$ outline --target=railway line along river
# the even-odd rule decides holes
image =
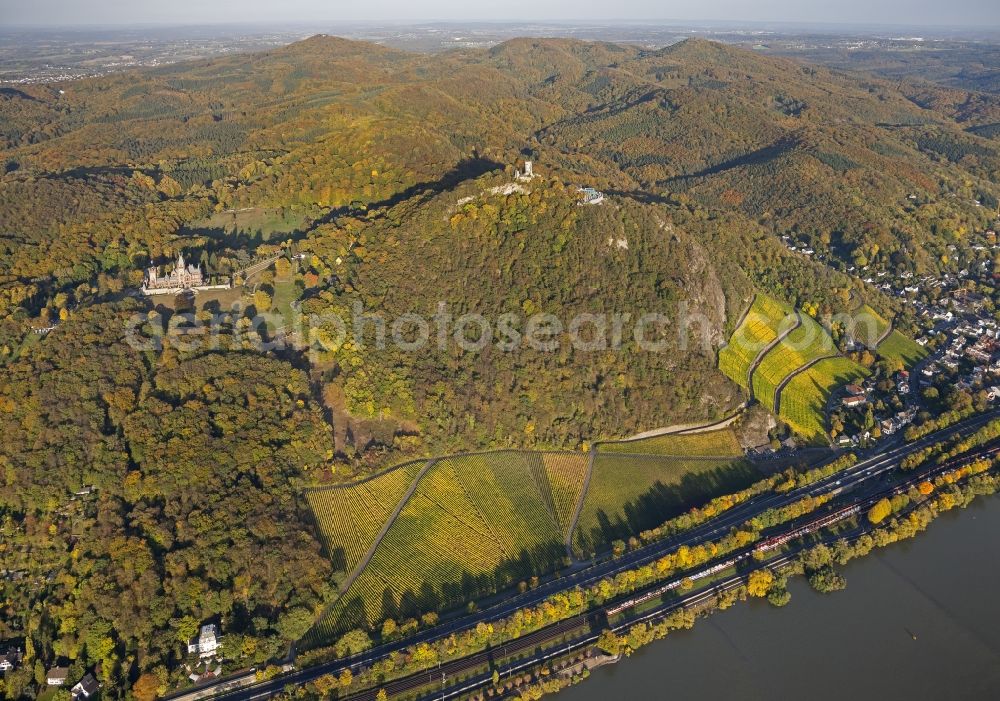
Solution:
[[[596,669],[589,680],[558,695],[564,701],[604,701],[608,699],[767,699],[797,698],[843,700],[1000,699],[1000,610],[997,583],[1000,579],[1000,496],[980,498],[969,507],[944,514],[914,539],[879,550],[840,569],[848,581],[847,590],[828,595],[818,594],[800,577],[790,580],[791,604],[779,610],[757,599],[698,620],[692,630],[672,633],[615,665]]]

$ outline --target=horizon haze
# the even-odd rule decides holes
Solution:
[[[605,4],[592,1],[547,0],[543,2],[516,0],[504,4],[500,13],[495,6],[481,6],[449,0],[436,0],[416,6],[396,0],[373,0],[361,6],[334,9],[318,0],[290,0],[280,6],[260,0],[227,0],[210,4],[181,0],[165,5],[136,4],[112,0],[93,0],[82,4],[68,0],[40,0],[29,4],[0,1],[0,17],[6,27],[48,27],[55,28],[109,26],[265,23],[387,22],[398,23],[447,21],[466,22],[587,22],[641,23],[650,22],[728,22],[821,25],[991,29],[1000,27],[1000,5],[986,0],[957,0],[951,3],[909,3],[899,0],[879,4],[850,0],[833,5],[825,3],[801,3],[790,0],[765,0],[750,8],[735,0],[710,0],[695,7],[677,2],[657,3],[650,0],[629,0],[616,4],[612,14]]]

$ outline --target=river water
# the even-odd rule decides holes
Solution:
[[[680,699],[845,700],[1000,699],[1000,496],[978,498],[968,509],[948,512],[914,539],[875,552],[842,568],[849,584],[845,591],[824,595],[813,592],[801,577],[790,580],[791,603],[779,610],[757,599],[698,620],[691,631],[673,632],[617,664],[595,670],[589,679],[557,696],[562,701],[608,701],[618,699]]]

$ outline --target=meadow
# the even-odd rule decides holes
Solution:
[[[743,453],[734,432],[728,429],[690,433],[667,433],[662,435],[633,440],[597,443],[597,449],[599,453],[639,454],[685,456],[737,456]]]
[[[899,361],[904,366],[910,368],[926,356],[928,351],[914,341],[898,331],[894,330],[888,336],[877,348],[878,354],[884,358]]]
[[[573,538],[574,548],[579,557],[606,551],[614,541],[634,536],[688,510],[692,505],[704,503],[721,494],[741,489],[759,478],[759,473],[740,457],[655,456],[632,454],[598,453],[580,517]]]

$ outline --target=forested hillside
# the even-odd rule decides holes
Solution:
[[[314,608],[329,594],[331,570],[309,528],[304,508],[293,487],[305,472],[322,469],[332,453],[331,431],[311,397],[306,376],[281,360],[243,353],[209,353],[183,360],[171,351],[152,358],[133,351],[121,335],[129,308],[101,305],[81,311],[26,355],[6,365],[0,391],[0,431],[5,435],[0,455],[0,523],[3,528],[0,637],[29,636],[34,657],[24,670],[6,675],[7,693],[16,698],[41,664],[67,658],[81,669],[97,664],[109,689],[123,690],[144,670],[163,683],[173,677],[198,624],[207,619],[226,620],[227,654],[246,663],[270,659],[306,631]]]
[[[522,447],[566,450],[668,424],[719,418],[744,400],[739,387],[716,369],[716,354],[758,291],[822,316],[867,304],[905,331],[907,312],[848,273],[872,262],[897,271],[956,271],[987,254],[973,250],[966,235],[991,223],[999,194],[1000,146],[988,129],[993,97],[861,78],[693,39],[660,51],[566,40],[515,40],[495,47],[426,56],[321,35],[278,50],[0,92],[0,604],[0,639],[27,639],[29,663],[4,681],[15,698],[56,661],[98,670],[108,695],[120,698],[133,683],[163,691],[187,678],[180,661],[199,623],[218,622],[232,665],[252,665],[281,655],[327,605],[338,583],[307,518],[302,486],[351,480],[393,463],[451,451]],[[644,350],[626,325],[620,348],[575,349],[557,332],[555,350],[430,346],[420,350],[336,340],[334,315],[351,327],[360,309],[392,321],[411,313],[431,318],[442,302],[453,318],[556,315],[564,324],[581,315],[664,313],[658,352]],[[185,299],[139,293],[147,265],[169,269],[180,254],[232,288]],[[255,327],[258,312],[294,312],[319,320],[296,335],[286,318]],[[606,195],[600,204],[582,205],[578,187],[595,186]],[[780,235],[813,246],[815,258],[788,250]],[[199,343],[200,323],[216,325],[218,344]],[[534,162],[536,178],[515,178],[526,159]],[[293,339],[263,351],[253,340]]]

